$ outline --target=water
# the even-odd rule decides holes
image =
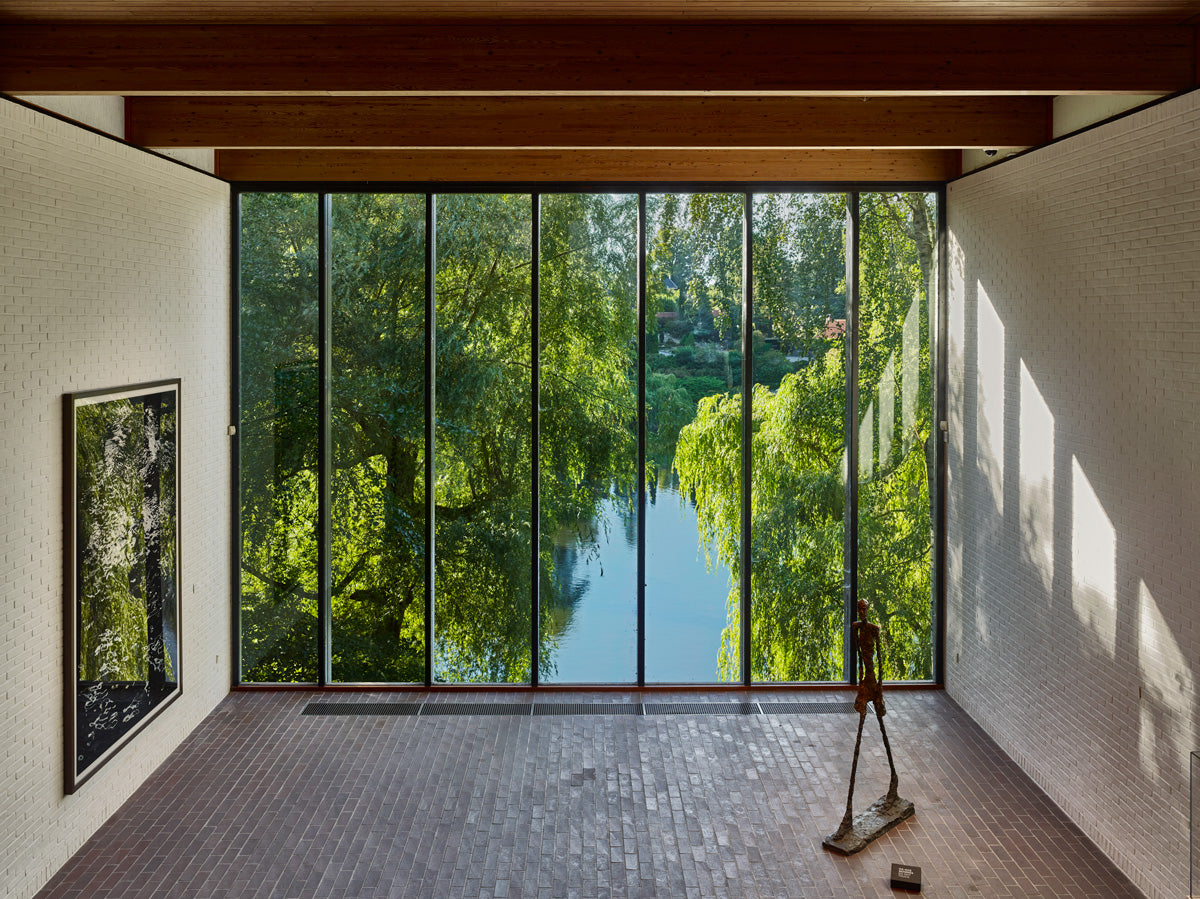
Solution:
[[[646,592],[646,681],[652,683],[711,683],[717,680],[721,634],[726,624],[726,603],[730,587],[729,569],[717,563],[707,572],[703,549],[699,547],[696,511],[676,489],[659,487],[655,502],[647,501],[646,518],[647,551]],[[610,500],[603,504],[594,524],[600,552],[576,557],[563,547],[564,559],[572,569],[569,576],[570,591],[574,596],[573,613],[551,656],[558,669],[546,681],[560,683],[631,683],[636,681],[636,533],[624,523],[620,509]]]

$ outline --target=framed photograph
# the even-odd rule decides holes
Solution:
[[[64,396],[65,615],[65,791],[72,793],[127,744],[156,715],[180,695],[180,467],[179,463],[180,381],[176,379],[109,390],[68,394]]]

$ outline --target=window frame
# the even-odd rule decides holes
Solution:
[[[703,684],[707,690],[825,686],[854,683],[855,659],[849,633],[857,597],[857,492],[858,416],[857,329],[859,288],[858,198],[864,193],[924,193],[936,196],[936,297],[926,299],[933,317],[930,352],[932,420],[936,448],[931,556],[931,680],[902,682],[940,686],[944,683],[945,596],[946,376],[946,187],[944,182],[454,182],[232,182],[230,215],[231,355],[231,406],[234,422],[241,422],[241,199],[244,194],[280,192],[316,195],[318,204],[319,378],[318,472],[321,481],[318,520],[318,682],[302,684],[275,684],[242,680],[241,611],[241,459],[238,427],[231,427],[231,687],[332,687],[330,608],[330,400],[331,394],[332,196],[344,194],[409,194],[425,196],[425,311],[426,317],[425,418],[427,506],[433,502],[436,380],[436,316],[435,301],[437,196],[452,194],[529,194],[533,208],[532,229],[533,413],[531,417],[533,545],[532,550],[531,669],[529,683],[486,685],[490,688],[538,689],[539,611],[538,582],[538,464],[537,363],[539,198],[544,194],[603,193],[637,195],[638,461],[637,515],[645,522],[646,196],[660,194],[726,193],[743,195],[742,356],[741,595],[741,679],[737,682]],[[751,638],[750,491],[754,369],[752,329],[753,313],[753,197],[766,194],[845,194],[848,207],[846,238],[847,301],[846,448],[848,462],[845,555],[844,681],[821,682],[764,682],[751,679]],[[434,678],[434,515],[426,519],[425,602],[425,682],[409,684],[335,682],[338,688],[441,687]],[[679,688],[680,684],[648,684],[645,680],[645,527],[637,527],[637,683],[579,685],[578,689],[648,687]],[[483,684],[446,684],[447,689],[478,690]]]

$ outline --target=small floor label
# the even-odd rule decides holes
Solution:
[[[921,888],[921,868],[916,866],[896,864],[891,865],[891,887],[919,892]]]

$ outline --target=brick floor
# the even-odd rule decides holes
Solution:
[[[852,858],[829,854],[820,842],[841,820],[857,717],[844,714],[448,715],[301,715],[310,702],[496,702],[845,701],[846,693],[788,694],[759,691],[736,695],[601,694],[236,693],[228,697],[38,895],[44,897],[301,899],[379,897],[581,897],[888,897],[892,861],[922,866],[926,897],[1140,897],[1139,893],[952,701],[937,691],[889,692],[886,722],[900,771],[900,794],[916,803],[916,816]],[[855,808],[862,810],[886,789],[887,766],[873,715],[868,715]]]

